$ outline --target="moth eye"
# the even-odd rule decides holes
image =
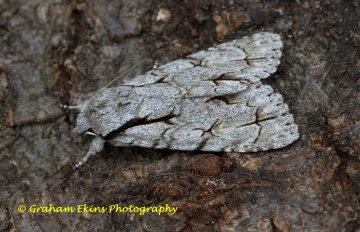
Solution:
[[[222,158],[211,154],[207,154],[203,155],[200,155],[197,157],[195,159],[192,163],[191,167],[194,174],[200,176],[214,176],[221,172],[222,171],[229,171],[232,169],[233,163],[230,159],[226,158]]]

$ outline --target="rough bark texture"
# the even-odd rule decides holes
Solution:
[[[80,1],[0,0],[0,111],[3,116],[0,137],[0,231],[14,230],[21,231],[163,231],[355,231],[360,229],[360,205],[359,201],[360,181],[360,28],[360,1],[240,1],[168,1],[164,0]],[[129,79],[150,69],[155,60],[162,64],[225,41],[249,35],[262,30],[271,31],[281,34],[285,43],[284,54],[277,73],[264,82],[282,94],[300,128],[300,140],[282,150],[242,154],[235,153],[211,154],[135,148],[118,148],[107,145],[101,155],[92,158],[80,169],[72,171],[73,165],[80,161],[88,149],[92,137],[72,134],[76,114],[60,110],[55,104],[75,103],[85,99],[133,65],[147,57],[153,60],[142,64],[117,82]],[[93,207],[117,204],[121,206],[157,206],[166,204],[179,208],[175,214],[140,213],[30,213],[30,205],[45,206],[64,207],[86,204]],[[23,214],[18,211],[20,204],[28,208]]]

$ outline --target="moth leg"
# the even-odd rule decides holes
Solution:
[[[88,160],[90,156],[95,156],[98,152],[102,151],[104,146],[105,140],[99,136],[96,136],[93,140],[91,144],[90,148],[87,154],[83,159],[82,161],[75,165],[75,169],[82,165]]]
[[[76,110],[81,111],[82,107],[82,105],[74,106],[64,105],[60,104],[58,105],[60,108],[72,110]]]

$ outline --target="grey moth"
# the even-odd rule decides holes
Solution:
[[[261,83],[261,79],[266,78],[275,72],[280,62],[283,44],[280,36],[274,33],[262,32],[236,40],[230,41],[164,65],[134,78],[128,83],[115,87],[101,89],[83,106],[61,106],[70,109],[82,109],[79,114],[74,132],[80,134],[91,131],[95,136],[92,142],[88,153],[76,167],[86,162],[89,157],[101,151],[105,141],[116,146],[135,146],[160,149],[212,151],[215,152],[254,152],[282,148],[297,140],[299,136],[298,127],[294,122],[293,115],[289,113],[288,105],[283,102],[283,98],[279,93],[274,93],[272,87]]]

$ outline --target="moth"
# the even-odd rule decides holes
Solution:
[[[81,134],[86,132],[95,135],[87,154],[76,167],[85,163],[89,157],[94,155],[103,149],[105,141],[116,146],[135,146],[160,149],[189,150],[195,150],[219,152],[254,152],[282,148],[294,142],[299,136],[298,127],[294,122],[293,116],[289,111],[288,105],[283,102],[283,97],[279,94],[274,92],[271,86],[262,84],[261,79],[265,79],[275,72],[280,62],[283,45],[281,38],[277,33],[262,32],[218,45],[205,51],[201,51],[159,67],[135,78],[125,84],[116,87],[100,89],[84,106],[61,106],[70,109],[82,109],[78,116],[74,132]]]

